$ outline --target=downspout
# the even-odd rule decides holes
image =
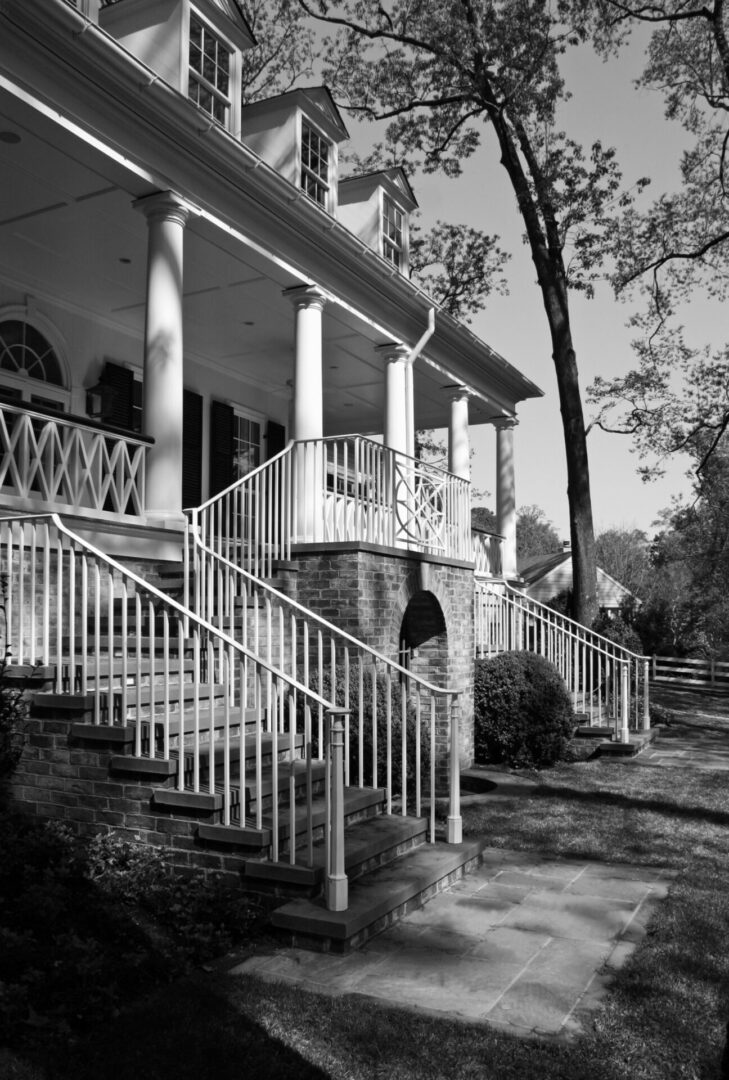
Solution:
[[[407,451],[410,457],[415,457],[414,405],[413,364],[435,332],[435,309],[431,307],[428,313],[428,326],[409,354],[405,371],[407,412],[406,427]]]

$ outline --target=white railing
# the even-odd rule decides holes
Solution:
[[[269,576],[273,562],[289,558],[292,543],[360,542],[437,554],[448,558],[472,560],[469,483],[441,469],[397,453],[360,435],[292,443],[275,457],[201,506],[196,512],[196,524],[201,535],[216,553],[242,566],[257,577]]]
[[[0,571],[6,582],[7,635],[12,663],[53,668],[55,694],[78,694],[95,727],[126,727],[131,733],[134,756],[174,762],[176,789],[214,797],[222,826],[270,832],[271,858],[296,863],[313,864],[315,768],[327,759],[326,723],[332,702],[254,654],[249,647],[194,614],[73,533],[55,515],[19,517],[0,521]],[[255,811],[247,813],[246,790],[256,793]],[[303,804],[289,797],[298,788],[303,792],[304,820],[297,813]],[[331,834],[332,822],[327,799],[323,832]],[[279,804],[288,786],[289,807]],[[269,807],[263,808],[263,790],[269,792]]]
[[[200,533],[197,515],[193,510],[189,541],[192,548],[192,588],[188,588],[193,609],[205,620],[220,627],[270,663],[295,673],[301,682],[351,715],[345,730],[345,784],[386,788],[386,811],[421,816],[425,799],[429,800],[429,840],[435,841],[435,798],[438,790],[447,788],[449,796],[448,842],[460,842],[461,830],[458,754],[461,691],[436,686],[390,659],[262,581],[214,550]],[[321,733],[322,709],[314,719]],[[443,746],[442,733],[447,732],[448,742]]]
[[[587,715],[591,724],[611,723],[620,742],[628,742],[631,719],[635,730],[650,728],[649,697],[649,659],[632,652],[504,584],[496,586],[476,581],[475,628],[476,654],[478,658],[490,657],[504,651],[525,650],[543,655],[557,666],[572,695],[576,711]]]
[[[272,860],[312,866],[314,862],[317,790],[325,777],[323,833],[327,839],[327,868],[341,868],[343,855],[336,845],[343,826],[331,816],[343,812],[340,781],[381,790],[389,813],[397,803],[404,814],[410,802],[419,814],[422,797],[431,797],[431,840],[435,831],[437,697],[419,687],[396,690],[392,664],[385,670],[363,650],[345,651],[318,629],[315,670],[306,626],[300,619],[292,637],[299,645],[275,650],[268,644],[238,634],[233,620],[215,625],[165,594],[76,535],[55,515],[21,515],[0,521],[0,572],[6,584],[7,639],[12,663],[52,668],[55,694],[77,694],[94,727],[127,727],[136,757],[173,761],[176,788],[214,797],[220,824],[234,830],[254,828],[269,843]],[[461,839],[457,768],[451,777],[450,838]],[[457,696],[445,691],[451,722],[452,761],[457,761]],[[339,754],[341,717],[355,714],[344,726],[344,778],[331,775]],[[342,888],[334,889],[335,903],[341,903]]]
[[[504,537],[500,535],[472,529],[473,559],[475,563],[474,571],[477,577],[499,578],[503,577],[503,553]]]
[[[56,414],[50,415],[34,408],[2,402],[0,406],[0,487],[4,506],[34,512],[39,510],[89,512],[97,516],[139,520],[145,516],[145,462],[148,439],[108,431],[80,418]]]

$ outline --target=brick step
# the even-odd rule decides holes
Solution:
[[[388,863],[425,843],[427,836],[427,819],[382,814],[354,821],[345,830],[345,867],[350,883],[360,876]],[[321,894],[326,866],[326,845],[319,840],[314,847],[312,865],[303,865],[306,855],[304,850],[297,851],[297,864],[293,866],[287,861],[274,862],[267,859],[248,859],[244,867],[244,887],[253,891],[292,897],[304,895],[310,897]]]
[[[462,876],[479,862],[485,841],[471,841],[460,844],[424,844],[388,863],[364,874],[350,884],[348,909],[343,912],[328,911],[322,898],[298,898],[276,909],[271,916],[271,924],[291,945],[323,951],[347,952],[362,945],[366,940],[390,926],[402,915],[421,906],[433,895]]]
[[[254,815],[260,802],[263,812],[270,813],[273,803],[273,778],[271,764],[272,747],[269,743],[268,761],[264,763],[260,789],[254,775],[255,758],[251,759],[251,767],[244,771],[244,783],[241,785],[240,762],[238,756],[232,757],[230,783],[239,789],[239,800],[245,805],[247,817]],[[289,808],[291,800],[291,779],[294,785],[294,802],[302,802],[307,796],[308,772],[306,762],[300,758],[292,761],[278,759],[276,768],[278,804],[281,809]],[[325,766],[323,762],[313,762],[311,770],[312,797],[317,797],[324,792]],[[200,783],[203,787],[209,784],[209,770],[201,761]],[[185,755],[186,775],[192,779],[193,771],[192,755]],[[222,784],[222,762],[216,771],[215,783]]]

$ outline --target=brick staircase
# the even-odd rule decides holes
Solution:
[[[327,766],[319,758],[316,724],[312,724],[307,738],[282,691],[271,696],[272,675],[255,660],[236,679],[236,702],[229,701],[220,652],[234,647],[217,631],[185,633],[185,615],[172,605],[185,586],[179,566],[110,567],[104,579],[79,560],[73,582],[96,581],[89,591],[99,601],[91,611],[82,600],[53,618],[51,639],[59,643],[51,664],[32,665],[44,687],[33,689],[30,752],[18,775],[18,795],[40,815],[60,817],[85,832],[118,827],[134,830],[150,844],[163,844],[181,866],[197,865],[238,875],[244,889],[274,896],[273,926],[288,940],[316,948],[344,951],[357,945],[464,872],[480,856],[479,844],[432,843],[431,820],[402,813],[385,788],[353,783],[344,787],[345,869],[351,884],[347,911],[329,912],[323,898],[327,859]],[[290,663],[272,621],[270,638],[257,644],[275,662]],[[45,604],[73,560],[87,557],[70,548],[44,595]],[[250,605],[238,604],[231,636],[243,631]],[[34,593],[29,607],[40,606]]]

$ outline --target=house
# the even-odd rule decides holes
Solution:
[[[5,0],[0,5],[0,550],[8,582],[7,641],[15,668],[38,681],[32,733],[13,788],[30,812],[63,818],[80,831],[122,827],[169,848],[184,865],[192,859],[258,883],[326,890],[327,908],[346,913],[358,844],[345,839],[361,818],[377,818],[378,850],[394,852],[436,838],[435,795],[448,794],[447,851],[438,864],[443,878],[475,856],[461,841],[458,766],[473,757],[472,664],[478,641],[473,598],[492,613],[515,569],[514,432],[517,403],[540,394],[539,388],[434,303],[408,276],[408,219],[417,203],[402,169],[341,178],[337,152],[348,131],[326,87],[304,87],[242,107],[240,59],[254,37],[234,0]],[[493,426],[498,535],[471,535],[468,432],[475,423]],[[415,427],[449,428],[447,471],[414,458]],[[291,913],[291,932],[313,934],[311,917]]]
[[[524,591],[527,596],[546,605],[555,597],[572,588],[572,563],[569,543],[565,543],[561,552],[529,557],[518,561],[519,572],[524,584]],[[598,566],[597,573],[597,588],[598,606],[601,611],[617,615],[623,602],[633,596],[632,592]]]

